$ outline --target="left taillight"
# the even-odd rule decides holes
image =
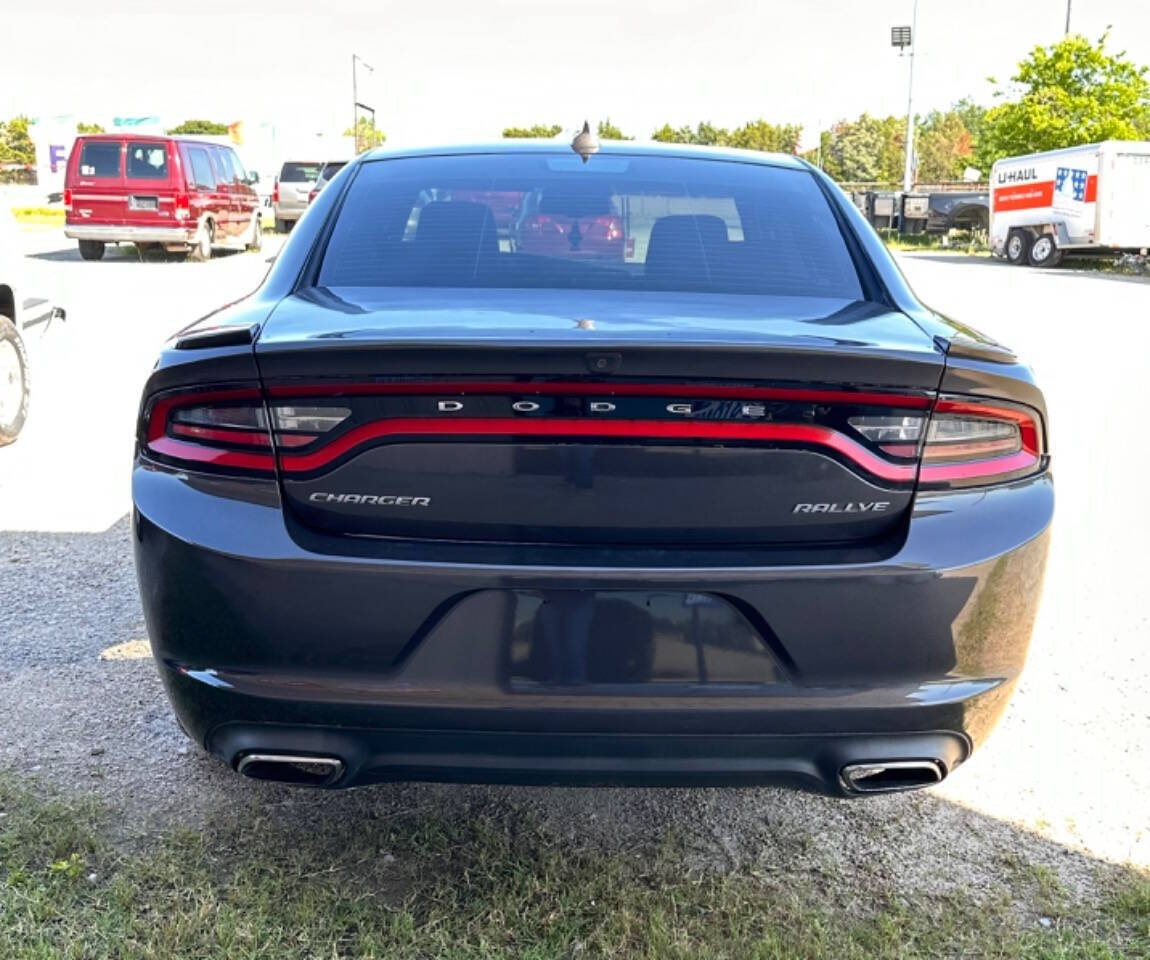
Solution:
[[[1037,412],[1019,405],[954,398],[939,398],[932,412],[923,445],[919,480],[920,486],[928,488],[979,486],[1020,479],[1042,471],[1046,467],[1047,451],[1041,420]]]
[[[274,448],[295,449],[307,447],[342,424],[352,414],[349,408],[332,405],[310,405],[276,404],[267,408],[256,389],[236,389],[208,392],[183,392],[158,396],[146,407],[141,444],[147,453],[167,462],[249,472],[274,473]]]
[[[73,194],[71,189],[65,188],[63,195],[63,201],[65,212],[71,212],[73,205]]]

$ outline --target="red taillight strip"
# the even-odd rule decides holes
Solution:
[[[1019,409],[975,402],[941,399],[936,403],[934,412],[961,415],[989,419],[1001,419],[1015,422],[1019,427],[1023,449],[1038,457],[1041,452],[1041,443],[1038,424],[1034,415]]]
[[[964,463],[932,464],[924,461],[919,473],[919,483],[926,484],[1011,475],[1034,470],[1039,464],[1043,452],[1039,426],[1036,416],[1020,409],[976,402],[941,399],[935,404],[935,412],[980,418],[1008,420],[1018,425],[1023,449],[1011,455]]]
[[[147,441],[150,447],[155,440],[164,437],[170,412],[175,408],[241,400],[261,400],[260,390],[240,388],[214,391],[192,392],[182,392],[159,397],[153,403],[148,414]]]
[[[926,484],[938,482],[971,479],[1011,474],[1032,469],[1038,465],[1040,458],[1024,449],[1009,456],[956,464],[933,465],[924,464],[921,468],[919,477],[920,483]]]
[[[481,381],[475,382],[340,383],[269,387],[268,394],[274,397],[362,395],[439,395],[482,394],[592,396],[665,396],[671,399],[682,397],[726,399],[772,399],[805,402],[844,403],[918,409],[927,409],[931,399],[926,395],[837,390],[818,390],[726,385],[690,385],[635,383],[532,382],[528,383]]]
[[[169,427],[170,432],[175,435],[184,436],[195,439],[216,441],[254,446],[270,447],[271,443],[269,435],[265,432],[234,429],[219,429],[178,422],[172,422]]]
[[[877,477],[892,482],[914,481],[916,466],[889,463],[845,435],[826,427],[802,424],[742,423],[711,421],[681,421],[640,420],[592,421],[554,418],[506,419],[456,418],[452,419],[392,418],[358,426],[313,453],[280,454],[280,468],[287,473],[307,472],[322,468],[349,451],[374,440],[424,436],[518,436],[604,438],[625,438],[641,440],[669,439],[792,442],[824,447],[833,450]]]
[[[152,452],[176,459],[221,467],[230,467],[271,472],[274,468],[274,459],[270,453],[248,453],[240,451],[218,449],[197,443],[193,443],[166,436],[162,436],[148,442],[148,449]]]

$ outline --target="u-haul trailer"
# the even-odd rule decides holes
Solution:
[[[991,169],[990,245],[993,253],[1014,263],[1055,267],[1066,253],[1145,252],[1150,246],[1150,142],[1107,141],[1100,143],[999,160]]]

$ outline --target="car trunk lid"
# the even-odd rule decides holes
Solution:
[[[731,544],[858,541],[885,535],[903,519],[911,499],[917,466],[917,442],[880,445],[856,424],[923,421],[937,387],[944,357],[907,317],[874,304],[834,299],[581,292],[574,303],[563,291],[316,290],[292,296],[279,305],[257,343],[257,356],[270,409],[285,503],[299,521],[328,533],[422,539],[607,544]]]

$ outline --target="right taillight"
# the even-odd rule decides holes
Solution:
[[[1046,453],[1040,418],[1036,412],[1018,405],[943,398],[937,402],[931,415],[924,440],[919,478],[920,486],[937,488],[984,485],[1018,479],[1044,470]]]

